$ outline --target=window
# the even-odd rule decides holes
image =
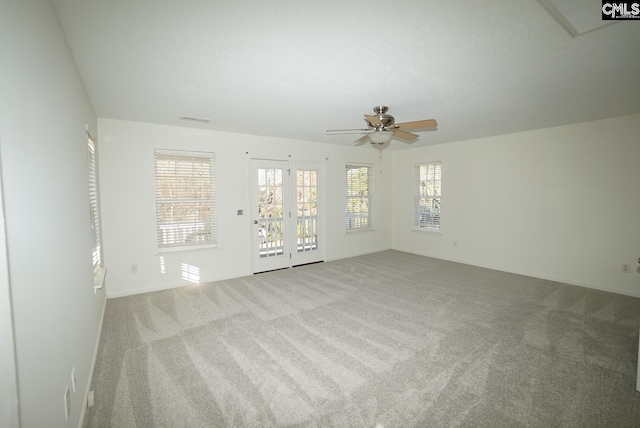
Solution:
[[[92,259],[94,275],[98,273],[102,267],[102,252],[100,222],[99,199],[99,191],[96,152],[96,143],[87,130],[88,162],[89,203],[92,234]]]
[[[350,230],[369,228],[373,227],[372,216],[373,183],[372,176],[372,167],[364,165],[346,165],[346,208],[345,229]]]
[[[175,249],[179,247],[210,246],[217,244],[215,205],[215,191],[214,170],[215,158],[213,153],[193,153],[162,151],[156,150],[155,157],[156,206],[158,248],[163,249]]]
[[[415,166],[414,207],[414,226],[421,229],[432,230],[440,230],[441,212],[441,162],[420,163]]]

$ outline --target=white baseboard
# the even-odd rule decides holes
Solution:
[[[178,284],[166,284],[149,287],[132,289],[128,290],[114,292],[110,292],[108,286],[106,287],[107,291],[107,298],[109,299],[123,297],[151,292],[168,290],[195,284],[186,282]],[[391,250],[391,247],[383,247],[385,248],[371,249],[366,251],[355,253],[346,254],[325,259],[324,261],[330,261],[365,255],[385,251]],[[209,278],[205,278],[200,281],[200,283],[205,283],[228,280],[253,275],[253,271],[244,271],[234,274],[221,277]]]
[[[371,254],[384,251],[392,250],[392,248],[390,247],[383,247],[385,248],[373,249],[362,252],[352,253],[333,257],[325,258],[326,262],[344,259],[348,258],[361,256],[369,254]]]
[[[627,290],[603,286],[596,284],[584,283],[570,279],[529,272],[496,265],[491,265],[465,260],[460,260],[431,254],[414,252],[396,248],[394,248],[395,250],[438,259],[474,266],[510,273],[537,278],[587,288],[623,295],[640,298],[640,291]]]
[[[103,323],[105,315],[107,299],[106,297],[104,300],[98,331],[97,339],[94,347],[94,351],[92,361],[90,367],[87,383],[85,390],[82,407],[80,415],[78,428],[82,428],[83,426],[87,408],[88,396],[91,388],[95,366],[97,359],[100,342],[101,338]]]
[[[107,286],[107,297],[108,299],[140,294],[151,292],[160,291],[184,287],[191,285],[196,285],[193,283],[186,282],[178,284],[168,284],[162,285],[128,290],[115,292],[109,292]],[[249,271],[244,272],[239,272],[236,274],[212,278],[203,278],[199,283],[205,283],[228,280],[252,275],[253,273]]]

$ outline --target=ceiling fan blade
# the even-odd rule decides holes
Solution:
[[[394,137],[395,137],[408,142],[411,142],[417,139],[420,136],[398,129],[397,128],[394,132]]]
[[[368,122],[375,126],[381,126],[382,124],[379,117],[374,115],[364,115]]]
[[[438,126],[436,119],[430,119],[428,120],[423,120],[419,121],[407,122],[395,124],[395,127],[402,129],[413,129],[432,128]]]
[[[367,131],[371,131],[371,129],[367,128],[365,129],[333,129],[325,131],[327,132],[341,132],[356,131],[360,132]]]
[[[367,133],[367,135],[364,136],[355,141],[356,146],[357,145],[360,145],[366,143],[369,138]]]

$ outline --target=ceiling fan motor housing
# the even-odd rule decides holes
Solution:
[[[379,119],[382,125],[378,126],[368,123],[371,128],[375,128],[380,131],[380,128],[385,129],[394,125],[395,121],[394,117],[385,113],[389,110],[387,106],[377,106],[372,109]]]

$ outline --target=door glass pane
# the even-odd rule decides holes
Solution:
[[[259,253],[261,258],[279,256],[284,255],[283,200],[283,170],[276,168],[258,168],[258,215]]]
[[[297,222],[296,226],[297,240],[297,251],[300,252],[314,251],[318,249],[318,199],[317,170],[297,170]]]

